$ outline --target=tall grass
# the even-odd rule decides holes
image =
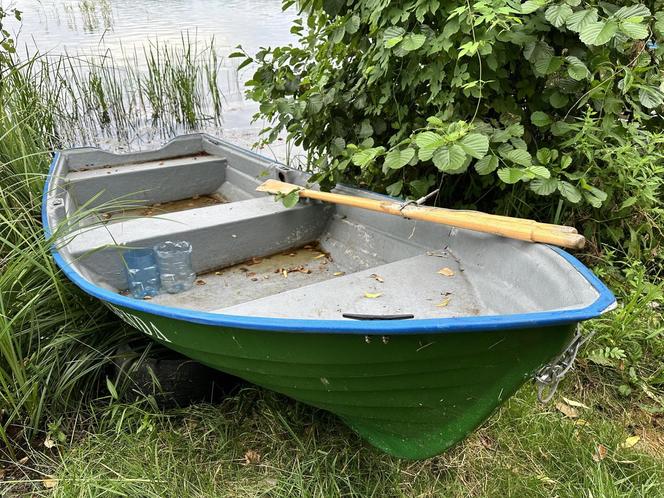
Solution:
[[[42,190],[53,150],[64,145],[90,143],[102,136],[114,137],[126,143],[135,138],[146,125],[166,136],[220,119],[221,97],[216,81],[219,62],[212,46],[199,50],[192,41],[183,36],[181,46],[152,45],[142,53],[143,59],[117,61],[110,55],[92,58],[70,57],[49,58],[41,56],[19,59],[12,55],[2,59],[0,70],[0,445],[10,452],[19,440],[29,440],[51,415],[60,413],[94,395],[100,375],[113,359],[117,346],[127,341],[129,332],[101,307],[62,278],[50,255],[50,240],[44,240],[40,218]]]

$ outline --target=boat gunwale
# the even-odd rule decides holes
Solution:
[[[140,312],[198,324],[232,328],[294,333],[356,334],[362,335],[463,333],[567,325],[597,317],[615,308],[617,300],[607,286],[575,257],[558,247],[542,244],[559,255],[577,271],[598,294],[597,299],[588,306],[581,308],[498,315],[450,317],[380,321],[360,321],[344,319],[315,319],[260,317],[232,315],[172,307],[135,299],[103,288],[87,280],[68,263],[55,246],[51,246],[51,252],[57,265],[70,280],[86,293],[109,304]],[[42,201],[42,221],[44,233],[47,240],[52,236],[48,218],[47,203],[50,191],[50,183],[62,152],[57,150],[52,160],[44,186]],[[184,137],[197,136],[289,169],[286,165],[246,149],[209,135],[201,133],[177,137],[164,144],[159,150]],[[98,150],[109,154],[113,154],[96,147],[81,147],[67,150]],[[398,199],[381,195],[392,200]]]

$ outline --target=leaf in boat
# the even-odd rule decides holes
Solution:
[[[319,259],[325,257],[326,255],[325,253],[321,253],[319,254],[312,259]]]
[[[587,409],[591,409],[588,406],[580,402],[564,397],[563,398],[564,402],[573,407]]]
[[[580,417],[577,409],[563,402],[557,402],[555,405],[556,409],[557,409],[567,417],[574,419]]]
[[[206,285],[206,281],[202,279],[199,279],[195,281],[196,285],[203,286],[201,285]]]
[[[444,276],[450,277],[454,275],[455,274],[453,270],[452,269],[448,267],[445,267],[441,269],[436,273],[443,275]]]
[[[595,462],[598,462],[604,459],[607,455],[608,452],[607,447],[601,444],[598,444],[596,448],[595,452],[592,457]]]
[[[640,440],[640,436],[636,435],[628,437],[627,437],[624,442],[620,444],[620,448],[631,448],[637,444]]]
[[[438,307],[446,307],[449,303],[451,299],[452,298],[448,297],[444,299],[439,303],[434,306]]]
[[[385,282],[384,281],[384,280],[380,275],[373,273],[375,274],[371,274],[370,277],[381,283]]]
[[[281,198],[282,204],[287,208],[292,208],[298,203],[299,199],[299,189],[296,189],[291,192],[285,195]]]
[[[339,272],[335,272],[334,271],[333,276],[341,276],[345,274],[345,272],[340,271]]]
[[[373,299],[382,296],[382,293],[372,293],[366,292],[364,295],[365,298],[369,298]]]

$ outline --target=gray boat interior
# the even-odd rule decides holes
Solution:
[[[52,172],[47,199],[47,217],[60,254],[85,280],[113,292],[126,293],[127,283],[121,256],[124,248],[149,247],[164,240],[187,240],[193,245],[192,262],[199,279],[192,289],[178,294],[161,294],[151,299],[153,303],[214,313],[251,316],[335,320],[345,313],[375,315],[413,314],[414,319],[510,314],[583,308],[597,300],[598,292],[566,259],[549,247],[377,213],[316,202],[300,202],[295,208],[286,208],[269,195],[254,191],[268,177],[305,185],[308,175],[207,135],[197,134],[177,138],[158,150],[128,154],[113,154],[90,148],[60,152]],[[377,194],[338,186],[339,192],[372,197]]]

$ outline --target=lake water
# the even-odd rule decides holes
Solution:
[[[213,43],[222,60],[218,83],[224,98],[221,128],[205,129],[246,146],[254,143],[264,123],[251,124],[251,117],[258,107],[255,103],[245,101],[243,84],[252,74],[251,66],[237,72],[240,59],[225,58],[239,44],[251,55],[263,46],[275,46],[293,42],[294,38],[289,29],[296,12],[293,8],[283,13],[280,0],[133,0],[16,0],[10,3],[3,2],[3,7],[14,6],[23,12],[23,21],[10,23],[10,31],[17,35],[19,51],[47,53],[51,55],[101,55],[111,52],[115,60],[122,61],[122,52],[130,52],[149,44],[180,44],[182,35],[196,41],[197,46],[205,47]],[[96,143],[105,148],[124,148],[110,139],[101,137]],[[271,152],[283,160],[285,145],[271,147]]]

